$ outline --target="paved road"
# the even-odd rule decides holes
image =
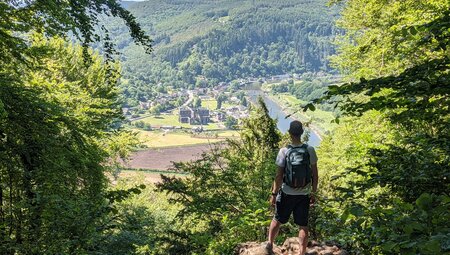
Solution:
[[[189,91],[187,92],[189,96],[188,100],[181,106],[183,107],[187,106],[193,101],[194,97],[193,91]]]

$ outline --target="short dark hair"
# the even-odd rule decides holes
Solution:
[[[291,122],[290,125],[288,132],[292,135],[298,137],[302,135],[304,130],[303,131],[303,126],[301,122],[297,120],[295,120]]]

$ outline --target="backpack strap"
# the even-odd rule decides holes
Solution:
[[[287,160],[289,155],[292,150],[293,149],[298,147],[296,147],[290,144],[289,143],[286,147],[287,149],[285,155],[285,170],[286,172],[287,164]]]
[[[308,144],[305,143],[299,146],[294,146],[291,144],[290,144],[285,147],[289,150],[289,149],[298,148],[304,148],[306,151],[308,147]]]
[[[294,147],[290,144],[289,143],[286,147],[287,149],[285,153],[285,164],[284,168],[283,181],[284,183],[288,183],[287,179],[288,163],[288,157],[290,152]]]
[[[308,144],[305,143],[303,144],[299,147],[304,147],[302,148],[306,149],[308,148]]]

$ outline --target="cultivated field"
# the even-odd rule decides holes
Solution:
[[[211,100],[202,100],[202,107],[204,107],[210,110],[216,110],[217,106],[217,100],[213,99]],[[226,101],[224,102],[223,102],[221,106],[222,106],[221,109],[225,109],[233,106],[237,106],[234,104],[232,104]]]
[[[158,130],[152,131],[146,131],[138,129],[131,129],[138,134],[138,138],[145,147],[150,148],[155,148],[172,147],[205,144],[213,143],[217,142],[222,141],[226,138],[235,138],[239,137],[238,132],[230,130],[209,132],[203,132],[195,135],[187,131],[162,131]]]
[[[176,147],[164,148],[152,149],[137,151],[133,154],[128,162],[124,164],[124,168],[137,169],[162,170],[163,171],[170,169],[172,166],[172,162],[184,162],[199,159],[202,153],[209,151],[215,146],[211,144],[204,144],[202,145],[180,146]]]

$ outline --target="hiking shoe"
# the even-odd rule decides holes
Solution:
[[[274,255],[273,248],[273,244],[269,242],[267,242],[265,246],[266,254],[270,255]]]

